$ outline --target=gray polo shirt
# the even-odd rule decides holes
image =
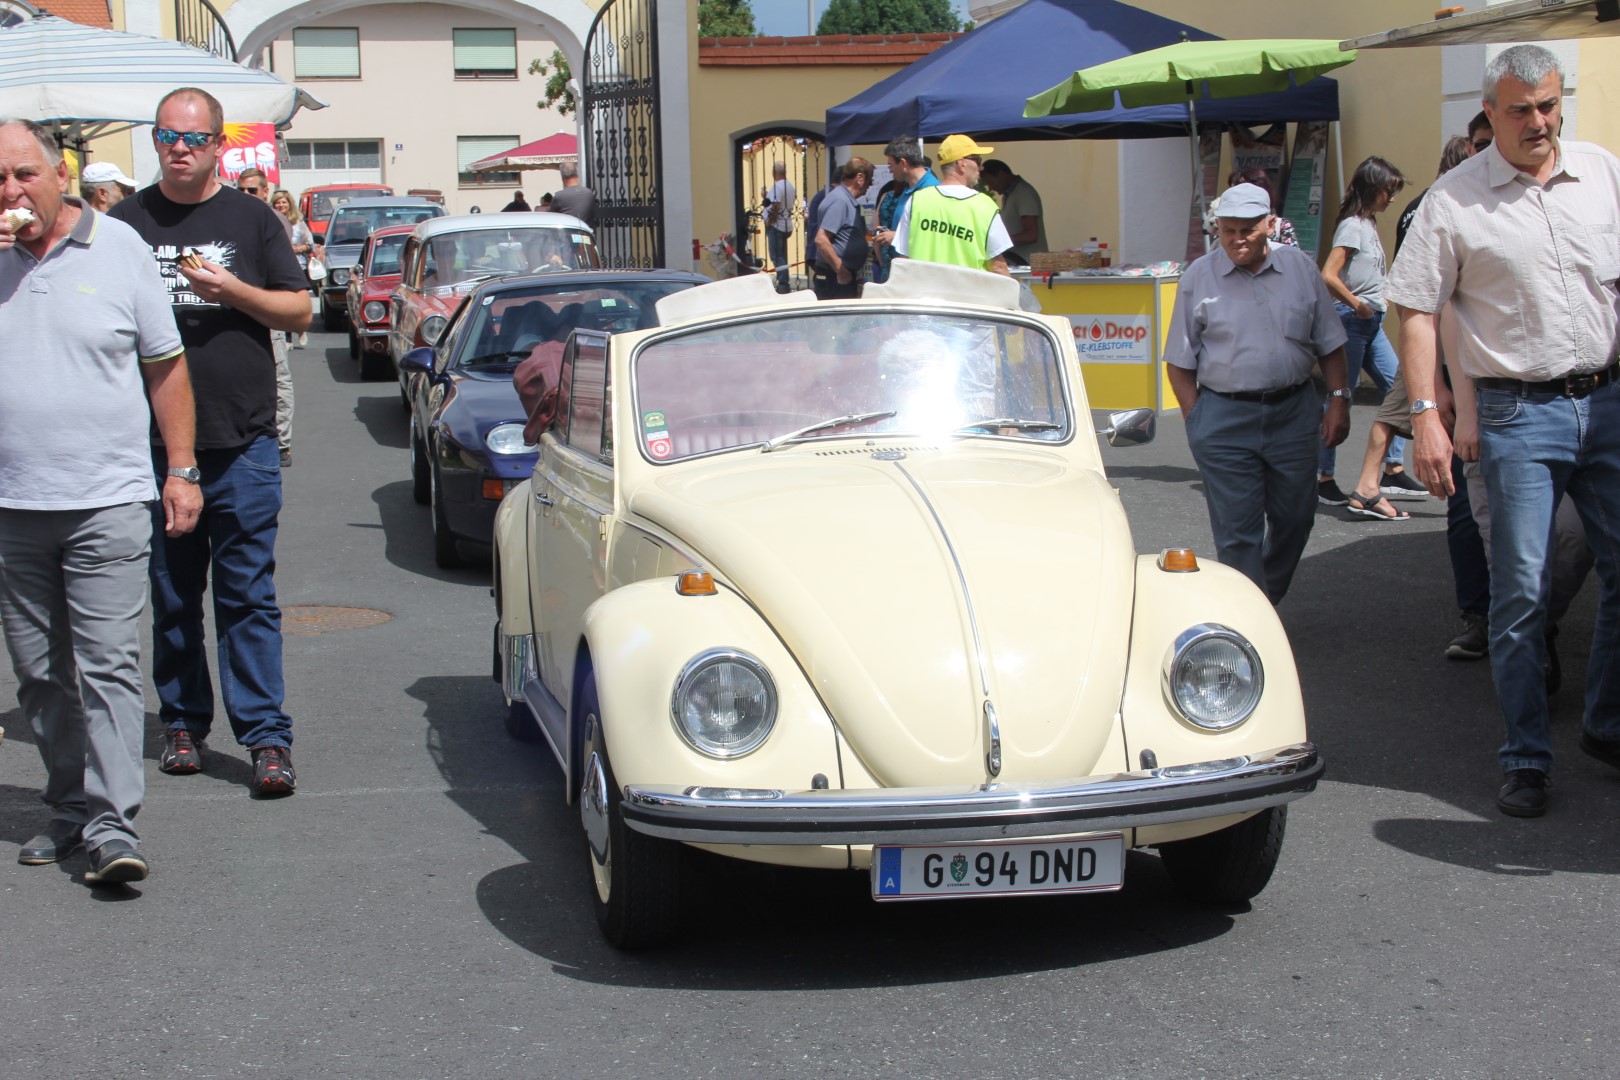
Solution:
[[[1343,345],[1348,339],[1314,260],[1297,248],[1271,243],[1265,260],[1255,274],[1236,267],[1220,246],[1194,261],[1181,275],[1164,358],[1166,363],[1196,372],[1199,385],[1223,392],[1263,391],[1291,387],[1306,380],[1319,359]]]
[[[29,510],[91,509],[157,499],[151,456],[151,418],[139,363],[171,359],[183,350],[165,288],[149,246],[129,226],[94,212],[74,197],[64,197],[83,211],[71,234],[38,261],[19,244],[0,254],[0,362],[7,392],[0,394],[0,507]]]

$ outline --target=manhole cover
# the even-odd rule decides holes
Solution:
[[[360,629],[378,626],[392,619],[391,614],[378,610],[356,607],[317,605],[295,605],[282,608],[283,634],[308,636],[337,631]]]

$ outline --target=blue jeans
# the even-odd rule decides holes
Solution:
[[[778,288],[784,290],[789,287],[788,242],[790,235],[770,226],[766,226],[766,232],[769,256],[774,267]]]
[[[205,647],[203,598],[212,576],[215,631],[223,704],[237,742],[248,747],[292,745],[291,720],[283,710],[281,615],[274,586],[274,548],[282,499],[278,446],[274,436],[261,436],[243,448],[198,451],[204,507],[195,531],[175,539],[164,536],[162,502],[154,504],[154,536],[150,568],[154,630],[153,684],[160,703],[160,718],[167,728],[186,728],[196,737],[206,737],[213,723],[214,697]],[[154,449],[154,464],[161,484],[168,463],[161,447]]]
[[[1377,311],[1368,320],[1357,317],[1353,309],[1341,303],[1335,303],[1335,309],[1348,336],[1345,346],[1348,370],[1348,386],[1353,390],[1357,387],[1363,369],[1371,376],[1381,395],[1387,394],[1393,385],[1398,371],[1398,357],[1381,327],[1386,313]],[[1391,439],[1385,458],[1385,469],[1403,463],[1405,439],[1395,434]],[[1318,473],[1323,476],[1333,476],[1335,472],[1336,448],[1322,448],[1319,454]],[[1361,465],[1359,459],[1352,468],[1352,485]]]
[[[1281,402],[1265,403],[1234,401],[1203,389],[1185,420],[1188,444],[1201,475],[1218,561],[1247,575],[1276,605],[1285,595],[1304,550],[1315,518],[1317,481],[1311,467],[1320,443],[1321,411],[1315,394],[1307,387]]]
[[[1498,757],[1504,771],[1520,768],[1551,770],[1552,751],[1542,665],[1551,570],[1550,549],[1555,509],[1566,491],[1579,510],[1597,566],[1601,589],[1585,694],[1585,727],[1595,738],[1620,740],[1620,385],[1610,384],[1579,400],[1552,394],[1519,395],[1511,391],[1480,388],[1477,393],[1482,471],[1491,503],[1490,649],[1493,676],[1508,735]]]

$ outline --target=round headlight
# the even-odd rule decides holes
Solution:
[[[437,343],[445,328],[447,321],[443,315],[432,315],[422,320],[419,329],[422,340],[428,345],[433,345]]]
[[[1163,681],[1166,697],[1186,720],[1201,728],[1213,731],[1227,730],[1242,723],[1254,712],[1262,695],[1264,678],[1259,654],[1243,635],[1221,624],[1198,624],[1180,634],[1164,660]]]
[[[769,735],[777,715],[777,695],[773,680],[760,662],[745,653],[731,650],[711,650],[691,659],[677,679],[672,696],[672,717],[677,731],[688,744],[703,754],[718,758],[737,758],[758,748]]]
[[[336,285],[347,285],[350,274],[348,269],[344,268],[338,268],[331,271],[332,282]]]
[[[484,441],[487,448],[496,454],[516,454],[534,451],[534,447],[524,441],[524,424],[512,422],[500,424],[491,429],[485,436]]]
[[[387,304],[377,299],[365,303],[363,310],[363,317],[368,322],[381,322],[387,317]]]

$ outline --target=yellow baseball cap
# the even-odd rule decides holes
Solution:
[[[994,147],[978,145],[970,136],[955,134],[944,139],[940,145],[937,157],[939,164],[944,165],[974,155],[986,155],[994,153]]]

